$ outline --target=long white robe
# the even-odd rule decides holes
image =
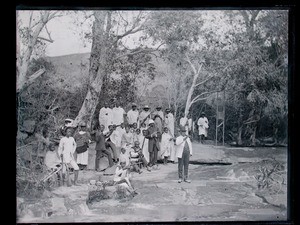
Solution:
[[[168,133],[164,133],[162,134],[161,145],[161,151],[159,155],[162,157],[160,158],[168,157],[170,156],[171,150],[171,146],[174,145],[172,139],[171,141],[169,140],[173,137]]]
[[[169,114],[166,114],[164,121],[165,127],[168,127],[169,131],[174,138],[174,123],[175,123],[173,114],[171,113],[167,113]]]
[[[205,135],[203,136],[207,137],[207,131],[209,126],[208,123],[208,119],[205,117],[200,117],[198,120],[197,124],[198,126],[199,135]]]
[[[149,156],[148,145],[148,141],[150,141],[146,138],[143,138],[143,142],[141,143],[142,151],[143,154],[147,162],[149,162]]]
[[[138,123],[139,114],[138,110],[131,110],[133,109],[129,110],[127,113],[127,117],[128,121],[129,124]]]

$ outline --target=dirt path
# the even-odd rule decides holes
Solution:
[[[253,193],[256,189],[255,170],[263,158],[260,157],[261,153],[265,158],[269,158],[269,154],[286,164],[286,149],[267,149],[259,151],[252,149],[225,149],[220,147],[208,146],[202,146],[193,143],[195,152],[192,158],[196,164],[190,164],[190,168],[189,172],[192,183],[177,183],[177,164],[160,165],[158,170],[153,170],[149,172],[145,170],[142,174],[132,173],[133,184],[138,190],[139,194],[132,199],[128,200],[119,200],[111,199],[93,203],[88,214],[79,216],[56,216],[41,220],[35,220],[35,222],[133,222],[137,221],[144,222],[168,221],[251,221],[286,220],[287,213],[286,200],[287,197],[285,185],[277,195],[272,196],[275,203],[271,204]],[[87,180],[96,178],[100,176],[105,179],[112,179],[112,176],[103,176],[103,173],[90,171],[83,171],[80,176],[80,180],[84,186]],[[232,164],[228,165],[208,164],[197,164],[197,162],[223,162],[233,158]],[[247,162],[238,163],[239,160]]]

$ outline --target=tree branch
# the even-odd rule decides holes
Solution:
[[[27,87],[35,81],[33,80],[35,80],[45,72],[45,69],[40,69],[37,71],[28,78],[24,83],[25,84],[19,84],[17,87],[17,92],[21,92],[19,91],[25,87]]]
[[[48,32],[47,23],[45,26],[45,29],[48,35],[50,42],[53,43],[54,42],[52,38],[51,39],[51,35],[49,31]]]
[[[37,37],[37,39],[40,39],[51,43],[55,42],[53,40],[42,37]]]
[[[195,87],[196,87],[203,84],[209,80],[213,77],[215,76],[213,75],[209,75],[206,79],[196,84]]]
[[[204,92],[198,95],[191,101],[190,105],[191,105],[196,102],[202,100],[207,99],[205,98],[210,97],[208,96],[203,98],[199,98],[202,96],[206,94],[209,94],[217,92],[214,90],[215,91]]]

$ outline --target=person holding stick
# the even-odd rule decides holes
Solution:
[[[73,132],[73,128],[71,127],[67,127],[66,130],[66,136],[61,138],[59,143],[58,152],[58,153],[61,158],[63,167],[62,169],[63,175],[67,170],[67,186],[71,186],[68,175],[68,170],[67,166],[71,166],[74,170],[74,177],[73,184],[77,186],[78,185],[77,180],[78,180],[79,168],[75,160],[73,155],[75,151],[77,146],[74,138],[71,136]]]

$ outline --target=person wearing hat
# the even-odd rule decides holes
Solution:
[[[174,131],[174,126],[175,122],[173,114],[171,112],[170,108],[168,108],[165,110],[166,114],[165,112],[164,126],[168,128],[168,131],[173,138],[175,136]],[[176,154],[174,145],[171,145],[170,148],[170,154],[169,161],[173,163],[175,163],[176,159]]]
[[[152,113],[152,117],[154,121],[157,128],[158,128],[161,134],[163,132],[163,130],[164,114],[162,110],[161,112],[162,107],[161,106],[157,106],[155,111]]]
[[[146,126],[148,126],[150,117],[151,117],[150,107],[147,105],[146,104],[143,108],[142,112],[139,115],[139,124],[141,127],[143,123],[144,124],[145,122]]]
[[[189,161],[190,155],[191,157],[193,153],[191,141],[189,137],[186,133],[186,131],[185,127],[181,126],[180,127],[180,134],[175,140],[175,144],[177,149],[178,167],[178,174],[179,178],[178,183],[180,183],[183,181],[188,183],[192,182],[188,179],[188,173]]]
[[[208,120],[206,117],[204,112],[202,112],[200,116],[200,117],[197,122],[199,135],[199,143],[200,141],[203,145],[204,143],[204,139],[207,137],[208,127],[209,129]]]
[[[74,185],[78,185],[77,183],[79,171],[79,168],[74,158],[74,153],[76,149],[77,145],[74,138],[71,136],[73,133],[73,128],[71,127],[67,127],[66,130],[66,136],[62,137],[60,140],[58,149],[58,153],[61,158],[63,163],[64,163],[62,172],[63,174],[66,172],[66,168],[67,166],[71,166],[74,170],[74,179],[73,183]],[[69,187],[70,185],[69,180],[67,180],[68,184]]]
[[[74,123],[73,119],[67,118],[64,120],[64,124],[60,129],[60,134],[63,136],[67,135],[66,134],[66,128],[68,127],[72,127],[73,125],[73,121]]]
[[[78,127],[78,131],[75,133],[74,138],[76,142],[77,146],[75,151],[77,155],[76,160],[77,163],[80,169],[82,170],[86,168],[88,164],[88,153],[89,143],[91,142],[91,138],[90,133],[86,131],[86,126],[87,126],[85,122],[80,122]]]
[[[161,138],[161,134],[159,130],[155,125],[155,122],[151,119],[149,119],[149,128],[147,129],[147,133],[145,137],[146,138],[148,139],[148,144],[149,158],[150,160],[149,165],[152,166],[156,165],[158,156],[158,151],[160,151],[160,144],[159,139]]]
[[[128,124],[131,128],[133,125],[133,123],[138,123],[139,113],[137,109],[137,105],[134,103],[132,103],[132,107],[127,113],[127,118]]]

